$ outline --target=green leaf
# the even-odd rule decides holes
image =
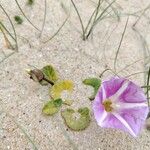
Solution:
[[[53,102],[56,107],[60,107],[62,104],[62,99],[58,98],[60,99],[53,100]]]
[[[29,5],[33,5],[34,4],[34,0],[28,0],[27,3]]]
[[[15,16],[14,18],[17,23],[18,24],[22,24],[23,20],[20,16]]]
[[[46,103],[43,108],[42,111],[44,114],[49,115],[53,115],[58,112],[62,104],[62,99],[55,99],[57,100],[52,100]]]
[[[58,76],[56,71],[55,70],[53,66],[49,65],[46,66],[41,69],[43,73],[45,78],[53,82],[56,82],[58,80]],[[39,83],[42,85],[46,85],[49,83],[43,80]]]
[[[94,92],[92,96],[89,97],[90,100],[93,100],[95,97],[99,88],[101,85],[101,80],[96,78],[90,78],[86,79],[82,82],[86,85],[91,86],[94,88]]]
[[[69,80],[61,80],[63,81],[56,82],[51,89],[50,93],[53,98],[55,99],[60,98],[63,91],[66,91],[70,93],[73,91],[73,82]]]
[[[63,113],[61,113],[64,120],[67,126],[71,129],[75,131],[83,130],[89,126],[90,122],[90,112],[88,108],[86,107],[84,108],[79,108],[77,112],[80,116],[79,118],[75,118],[73,115],[75,114],[75,111],[73,109],[69,109],[69,108],[63,111],[61,112]]]

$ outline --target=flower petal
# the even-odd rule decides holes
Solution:
[[[122,110],[119,112],[120,116],[122,116],[123,119],[127,121],[129,125],[132,129],[134,131],[135,135],[138,135],[142,128],[147,117],[149,110],[147,106],[146,107],[142,107],[138,108],[139,107],[135,108],[137,107],[130,109],[126,109]]]
[[[102,85],[102,87],[103,85],[106,93],[106,98],[108,98],[115,94],[121,87],[126,80],[126,79],[115,77],[114,77],[109,80],[103,82]]]
[[[126,89],[121,95],[119,99],[120,99],[120,101],[129,103],[133,103],[146,102],[147,100],[145,95],[142,89],[138,86],[132,82],[130,80],[130,82],[127,88]]]
[[[116,116],[110,113],[107,115],[107,119],[106,117],[101,127],[108,128],[118,129],[122,130],[126,132],[130,132],[131,134],[135,136],[134,133],[133,131],[132,133],[132,130],[129,125],[127,125],[128,124],[125,120],[126,123],[126,126],[124,125],[122,120],[124,120],[124,119],[121,120],[118,116],[117,114]],[[130,130],[126,127],[128,126],[130,129]]]
[[[136,137],[136,135],[133,130],[125,119],[117,113],[111,113],[123,124],[121,125],[125,125],[123,126],[127,129],[129,133],[135,137]]]
[[[104,110],[104,106],[99,102],[101,101],[96,100],[98,101],[94,101],[93,104],[94,115],[96,120],[98,124],[98,125],[102,126],[103,122],[107,116],[107,112]]]
[[[145,103],[117,103],[117,105],[115,107],[118,109],[129,109],[134,108],[132,109],[136,108],[147,107],[147,104]]]
[[[117,92],[108,99],[111,99],[113,101],[118,101],[119,97],[123,94],[121,93],[125,93],[124,92],[127,88],[129,84],[129,81],[127,80],[125,81],[124,81],[122,85],[118,90],[119,91],[115,91]]]
[[[106,100],[106,95],[105,90],[103,86],[104,85],[102,85],[95,97],[94,102],[95,100],[98,104],[96,105],[101,104],[102,104],[102,102],[105,98]]]

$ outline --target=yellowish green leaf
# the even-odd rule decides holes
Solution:
[[[50,90],[50,92],[51,96],[55,99],[62,97],[62,92],[66,91],[70,93],[73,91],[73,82],[69,80],[61,80],[63,81],[56,82]]]
[[[58,112],[62,104],[62,99],[55,99],[57,100],[52,100],[46,103],[43,108],[42,111],[44,114],[49,115],[53,115]]]
[[[101,84],[101,80],[96,78],[89,78],[87,79],[86,79],[82,82],[86,85],[91,86],[94,88],[94,91],[93,95],[88,98],[91,100],[93,100],[94,99]]]
[[[77,110],[79,111],[75,112],[73,109],[67,109],[63,111],[61,112],[63,113],[61,113],[64,120],[67,126],[71,129],[76,131],[83,130],[89,126],[90,122],[90,112],[88,108],[86,106],[85,108],[81,108]],[[74,117],[75,113],[77,113],[81,116],[78,117],[75,117],[75,115]]]
[[[49,65],[46,66],[41,69],[43,73],[45,78],[53,82],[56,82],[58,79],[58,75],[56,71],[53,66]],[[43,80],[39,83],[42,85],[46,85],[49,83]]]

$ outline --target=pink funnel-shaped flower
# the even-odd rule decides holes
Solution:
[[[111,79],[103,82],[97,94],[93,103],[93,107],[95,119],[96,119],[99,126],[107,128],[111,128],[120,129],[124,131],[128,132],[135,137],[138,135],[143,126],[149,111],[148,106],[146,103],[147,100],[145,95],[141,88],[132,82],[126,79],[114,77]]]

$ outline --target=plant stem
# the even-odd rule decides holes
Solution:
[[[149,68],[147,80],[147,91],[146,92],[147,94],[148,106],[150,106],[150,103],[148,97],[149,99],[149,92],[150,88],[149,90],[150,84],[149,86],[150,82],[150,66]]]
[[[53,86],[54,84],[54,82],[49,80],[44,77],[43,76],[43,80],[44,80],[49,83]]]
[[[150,88],[150,86],[144,85],[145,86],[141,86],[141,88]]]
[[[131,74],[127,76],[124,77],[127,78],[128,78],[134,75],[145,73],[147,73],[147,71],[141,71],[139,72],[138,72]]]
[[[7,112],[4,111],[4,113],[6,113],[8,117],[12,119],[12,120],[23,133],[32,145],[34,150],[38,150],[37,146],[35,144],[28,134],[26,132],[24,128],[15,120],[13,116],[12,116]]]

